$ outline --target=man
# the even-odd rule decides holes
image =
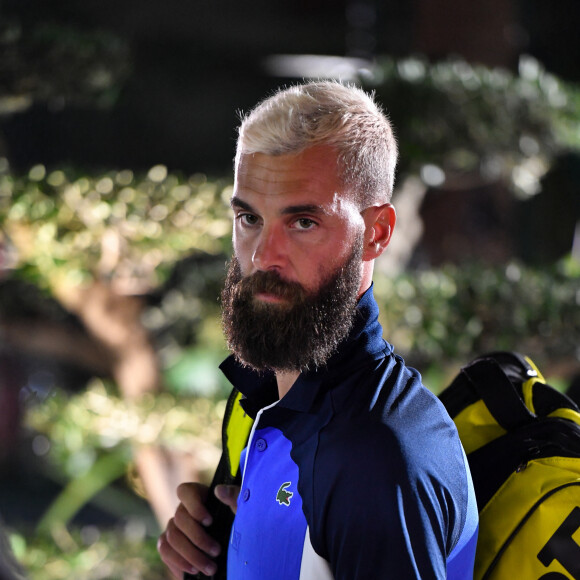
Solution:
[[[471,578],[477,533],[477,511],[468,467],[454,425],[435,396],[422,386],[419,373],[407,367],[383,338],[372,290],[373,264],[389,244],[395,223],[395,212],[391,204],[397,149],[390,123],[369,95],[358,89],[331,82],[315,82],[282,90],[256,107],[240,126],[235,165],[235,181],[232,199],[234,252],[222,297],[224,330],[233,355],[222,364],[222,371],[244,396],[243,409],[256,420],[242,459],[243,477],[241,489],[216,488],[217,497],[237,510],[227,549],[229,579],[297,580],[333,578],[337,580],[431,578]],[[204,506],[207,489],[197,484],[184,484],[177,490],[181,503],[158,544],[161,557],[175,574],[216,571],[211,556],[222,550],[204,530],[212,518]]]

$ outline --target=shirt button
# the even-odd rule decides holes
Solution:
[[[243,493],[243,501],[246,502],[249,500],[250,496],[250,490],[247,488],[246,488]]]
[[[256,441],[256,446],[257,450],[261,452],[265,450],[267,447],[267,443],[265,439],[261,438]]]

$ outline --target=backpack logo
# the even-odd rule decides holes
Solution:
[[[554,534],[538,554],[537,557],[543,565],[547,567],[556,559],[572,577],[576,579],[580,579],[580,547],[576,542],[573,537],[580,527],[580,507],[575,507],[570,513]],[[558,573],[552,572],[541,577],[540,580],[549,578],[555,580],[568,577]]]
[[[290,500],[294,493],[286,490],[286,488],[290,486],[292,482],[284,482],[280,487],[278,491],[276,496],[276,500],[280,505],[284,505],[289,506],[290,504]]]

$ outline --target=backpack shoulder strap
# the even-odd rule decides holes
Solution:
[[[475,359],[472,363],[462,368],[460,375],[468,383],[471,390],[475,392],[477,396],[483,400],[486,406],[497,422],[507,431],[512,430],[536,420],[536,415],[529,410],[500,363],[494,353]]]
[[[207,531],[223,547],[220,555],[215,558],[218,568],[217,573],[209,578],[201,573],[194,575],[185,572],[182,580],[199,580],[207,578],[214,580],[225,580],[227,571],[227,549],[234,516],[230,508],[218,500],[214,494],[215,486],[221,484],[239,484],[241,480],[239,461],[241,452],[247,443],[253,421],[244,411],[239,403],[242,396],[240,392],[234,388],[227,401],[222,428],[222,453],[211,483],[206,502],[206,506],[212,515],[213,522]]]
[[[229,472],[229,476],[233,479],[238,475],[240,467],[239,464],[241,453],[247,443],[253,423],[253,419],[247,415],[239,403],[243,395],[238,390],[234,388],[231,393],[226,404],[225,414],[222,427],[222,441],[224,458]]]

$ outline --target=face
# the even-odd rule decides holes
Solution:
[[[234,235],[235,255],[230,266],[222,298],[224,327],[229,345],[240,361],[258,370],[303,370],[323,365],[350,331],[361,286],[364,222],[354,205],[342,199],[334,171],[334,158],[329,151],[311,150],[301,155],[276,157],[255,156],[242,159],[238,172],[232,206],[235,212]]]
[[[237,167],[232,206],[234,213],[233,241],[235,254],[239,262],[242,275],[247,276],[260,271],[276,272],[283,280],[300,284],[307,291],[315,291],[326,278],[349,258],[355,238],[365,229],[364,220],[355,203],[343,193],[337,174],[335,153],[329,147],[314,147],[294,155],[271,156],[263,154],[242,155]],[[255,297],[264,302],[282,302],[284,298],[266,293]],[[358,288],[361,294],[367,288]]]

